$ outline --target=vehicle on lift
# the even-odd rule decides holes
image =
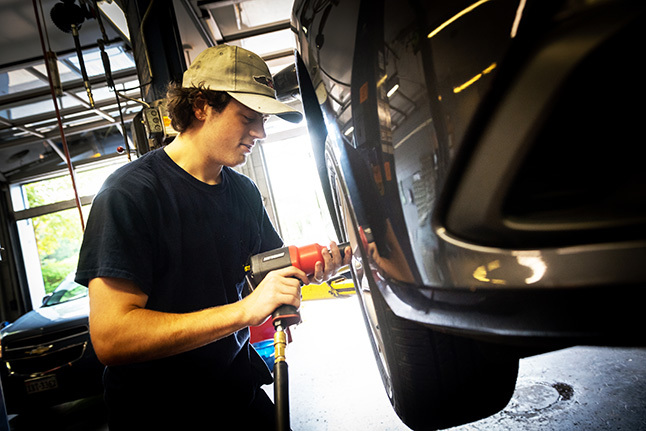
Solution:
[[[519,358],[577,344],[612,345],[644,345],[639,296],[646,280],[646,172],[638,155],[643,142],[640,111],[633,104],[646,96],[639,65],[644,42],[645,4],[639,1],[491,1],[295,0],[291,22],[297,38],[296,74],[321,182],[340,242],[350,240],[353,250],[352,275],[387,394],[400,418],[412,429],[446,428],[484,418],[504,408],[514,391]]]
[[[32,411],[40,407],[53,405],[102,394],[102,378],[104,367],[96,357],[90,341],[88,322],[89,304],[87,288],[74,282],[74,273],[70,273],[51,294],[45,297],[41,306],[27,313],[0,331],[1,355],[0,372],[8,413],[17,413]]]

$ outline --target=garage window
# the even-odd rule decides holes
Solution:
[[[262,148],[272,192],[281,235],[285,243],[291,245],[303,245],[313,243],[328,244],[330,240],[336,238],[325,200],[316,168],[308,135],[305,132],[301,135],[277,141],[269,141],[263,144]]]
[[[38,306],[46,294],[50,294],[76,266],[83,233],[69,174],[60,173],[48,177],[40,178],[27,182],[12,185],[11,190],[12,201],[27,278],[32,306]],[[76,169],[76,181],[82,205],[83,218],[87,219],[92,199],[108,175],[125,162],[125,158],[118,161]]]

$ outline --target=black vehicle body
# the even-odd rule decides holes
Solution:
[[[0,373],[8,413],[20,413],[32,411],[44,406],[50,406],[83,398],[103,394],[102,377],[104,368],[95,355],[90,339],[88,322],[89,302],[86,288],[73,282],[72,273],[50,297],[46,297],[42,306],[25,314],[0,332],[1,339],[2,357],[0,365]],[[75,288],[75,294],[62,302],[58,296]]]
[[[644,345],[639,299],[646,278],[646,172],[638,155],[643,142],[639,102],[646,96],[639,65],[644,45],[644,3],[639,1],[422,1],[296,0],[291,21],[297,38],[296,73],[319,173],[340,242],[350,240],[354,251],[352,273],[385,386],[398,415],[413,429],[443,428],[479,419],[503,408],[513,393],[520,357],[578,344],[613,345]],[[394,83],[400,89],[387,95]]]

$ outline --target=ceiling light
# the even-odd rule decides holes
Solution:
[[[389,98],[399,89],[399,85],[397,82],[387,93],[387,97]]]
[[[397,90],[398,90],[400,85],[399,83],[399,79],[397,74],[392,75],[394,76],[389,77],[386,81],[386,86],[387,92],[386,94],[389,99]]]

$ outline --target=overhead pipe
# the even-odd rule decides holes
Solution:
[[[66,161],[70,175],[76,204],[79,213],[82,231],[85,231],[85,224],[82,211],[82,207],[76,183],[75,171],[71,159],[65,135],[61,116],[56,96],[56,91],[50,69],[47,67],[47,74],[56,116],[62,143]],[[38,29],[41,46],[44,58],[47,58],[47,52],[46,48],[38,10],[37,0],[32,0]]]

